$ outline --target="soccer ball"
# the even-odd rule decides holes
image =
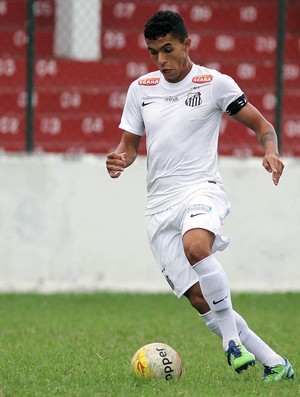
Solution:
[[[170,380],[174,378],[180,378],[182,371],[182,363],[179,355],[173,348],[166,344],[162,343],[150,343],[140,348],[134,355],[131,361],[132,368],[134,373],[138,378],[149,379],[161,379]]]

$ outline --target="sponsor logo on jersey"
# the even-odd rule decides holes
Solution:
[[[165,102],[171,103],[178,102],[178,97],[175,97],[169,96],[165,98]]]
[[[139,85],[148,86],[153,86],[158,84],[160,80],[160,78],[156,78],[153,77],[149,78],[139,79],[138,82]]]
[[[195,93],[188,93],[187,97],[185,101],[185,105],[187,106],[194,107],[200,106],[202,103],[201,93],[199,92]]]
[[[143,101],[142,103],[142,107],[144,107],[155,102],[151,101],[153,102],[147,102]]]
[[[202,75],[198,76],[194,76],[192,80],[193,83],[199,84],[208,83],[212,81],[213,80],[213,76],[211,75]]]

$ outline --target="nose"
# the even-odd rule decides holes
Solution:
[[[166,57],[164,53],[160,52],[158,54],[158,62],[161,66],[162,65],[166,62]]]

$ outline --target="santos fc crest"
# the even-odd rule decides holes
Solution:
[[[200,106],[202,104],[201,93],[199,92],[195,93],[189,93],[185,101],[185,105],[187,106],[194,107]]]

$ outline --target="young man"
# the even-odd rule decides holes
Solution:
[[[169,11],[161,11],[154,14],[145,25],[144,36],[151,57],[159,70],[141,77],[132,83],[128,91],[120,126],[123,131],[122,138],[115,152],[108,154],[106,164],[109,175],[113,178],[118,178],[126,168],[132,164],[137,156],[140,140],[145,131],[147,135],[147,189],[146,218],[149,241],[154,255],[164,275],[177,297],[186,296],[205,321],[209,329],[221,337],[228,362],[238,373],[255,364],[255,356],[264,366],[264,382],[295,378],[294,371],[288,360],[278,355],[250,329],[244,319],[233,310],[228,282],[223,268],[213,254],[217,250],[223,250],[229,242],[222,234],[223,220],[229,212],[229,205],[217,167],[217,144],[222,115],[225,111],[235,119],[253,130],[265,151],[263,165],[272,175],[273,184],[278,185],[284,166],[279,158],[276,135],[272,126],[247,100],[240,88],[231,78],[216,71],[194,64],[189,56],[191,42],[183,20],[179,14]]]

